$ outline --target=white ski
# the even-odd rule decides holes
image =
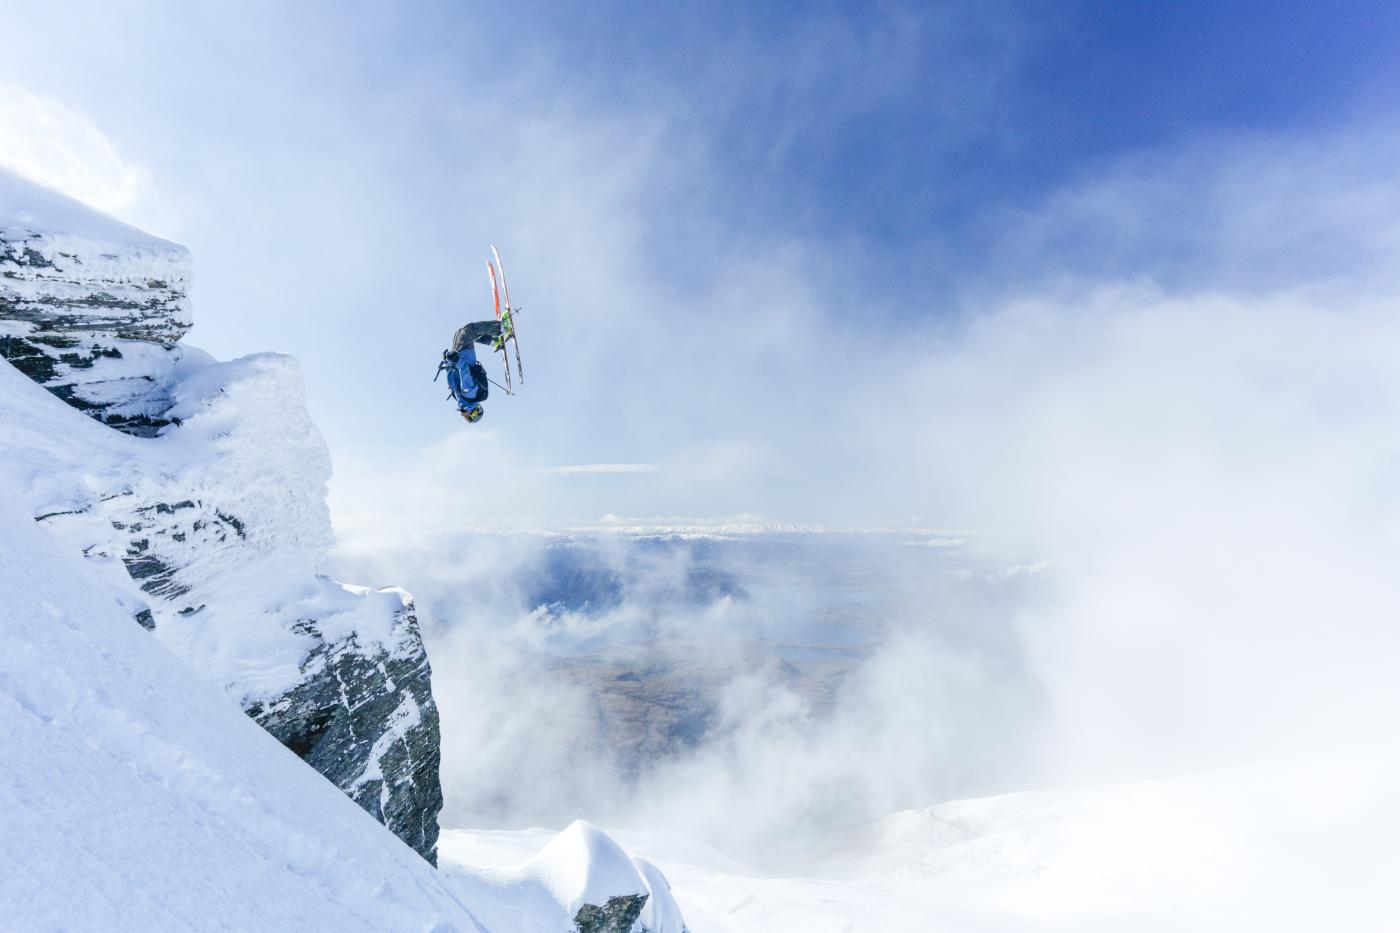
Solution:
[[[523,370],[518,345],[517,330],[518,324],[515,313],[517,309],[510,303],[509,291],[503,264],[498,250],[494,243],[490,245],[496,266],[499,270],[501,287],[504,294],[505,305],[506,325],[510,335],[509,339],[515,346],[516,369],[519,380],[523,385]],[[498,318],[501,316],[498,306]],[[493,292],[494,290],[494,276],[493,278]],[[502,349],[504,354],[504,345]]]

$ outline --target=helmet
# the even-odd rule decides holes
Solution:
[[[461,416],[470,423],[475,423],[481,420],[484,414],[484,408],[480,404],[476,404],[469,408],[460,410]]]

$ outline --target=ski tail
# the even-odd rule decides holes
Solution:
[[[489,260],[487,266],[496,320],[502,321],[502,311],[499,291],[497,285],[497,278],[495,268]],[[504,343],[501,348],[504,361],[504,387],[507,394],[513,394],[510,370],[509,359],[505,352]],[[506,322],[508,326],[508,317]]]
[[[494,266],[488,260],[487,265],[491,291],[496,319],[500,320],[502,316],[501,302],[497,284],[497,278]]]
[[[496,267],[499,270],[500,282],[507,312],[513,310],[513,306],[510,301],[508,285],[504,268],[498,249],[494,244],[491,244],[491,251],[494,258]]]
[[[503,293],[505,305],[505,325],[508,332],[508,339],[514,346],[517,375],[519,379],[523,384],[523,369],[521,365],[515,316],[516,309],[511,303],[506,275],[499,251],[493,242],[490,248],[496,267],[499,271],[500,285]]]

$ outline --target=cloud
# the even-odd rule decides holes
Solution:
[[[1371,161],[1372,133],[1360,131],[1274,147],[1198,144],[1124,166],[1051,198],[1006,240],[1042,260],[1055,255],[1043,231],[1073,231],[1063,277],[1039,267],[974,294],[957,323],[908,331],[886,351],[879,385],[855,385],[835,405],[853,413],[838,426],[801,417],[791,435],[754,437],[825,496],[851,496],[871,511],[894,506],[972,531],[967,553],[994,568],[1038,566],[1038,572],[948,578],[917,567],[898,578],[885,641],[823,708],[771,671],[746,665],[727,636],[810,613],[819,590],[776,586],[793,570],[779,561],[746,563],[746,574],[783,595],[749,605],[713,603],[695,611],[657,613],[653,598],[679,571],[665,562],[624,586],[618,607],[595,617],[538,611],[510,583],[540,560],[539,540],[472,548],[428,565],[411,551],[394,558],[448,629],[438,665],[518,697],[532,683],[544,692],[502,712],[523,751],[496,773],[463,761],[457,814],[526,813],[537,802],[692,832],[752,850],[898,807],[1028,787],[1166,775],[1391,736],[1399,726],[1400,688],[1392,672],[1400,638],[1392,622],[1400,600],[1400,369],[1390,216],[1373,208],[1400,196],[1400,174]],[[714,639],[688,656],[695,668],[729,666],[712,723],[699,747],[662,763],[635,792],[626,789],[591,717],[597,697],[571,691],[562,710],[548,703],[549,639],[565,631],[601,658],[641,627],[676,645]],[[484,733],[496,714],[479,693],[443,710]],[[529,773],[531,794],[493,812],[488,787],[512,788],[517,773]],[[754,478],[762,458],[744,456],[714,474]],[[833,575],[876,555],[856,549],[831,564]],[[1135,205],[1145,190],[1158,222],[1140,219]],[[1110,250],[1101,275],[1092,275],[1095,243]],[[783,502],[778,485],[762,487],[765,502]],[[1305,177],[1311,190],[1279,203]],[[798,386],[813,376],[800,366],[789,371]],[[1180,256],[1209,257],[1194,272]]]
[[[608,474],[654,473],[658,469],[655,464],[635,463],[602,463],[598,464],[567,465],[545,468],[542,472],[551,475]]]
[[[1352,126],[1320,133],[1211,133],[1170,148],[1132,153],[1053,193],[1035,205],[992,211],[987,222],[997,227],[992,266],[1018,270],[1011,283],[1022,288],[1027,279],[1078,280],[1083,285],[1114,279],[1148,280],[1175,290],[1210,288],[1250,293],[1289,287],[1374,280],[1400,246],[1400,195],[1394,167],[1400,157],[1400,135],[1386,125]]]
[[[39,95],[17,84],[0,84],[0,165],[103,210],[114,213],[131,206],[150,183],[146,169],[123,158],[114,145],[89,116],[55,98]]]

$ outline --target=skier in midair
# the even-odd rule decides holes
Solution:
[[[493,350],[501,349],[503,342],[501,321],[495,320],[468,323],[457,330],[453,337],[451,349],[444,352],[440,369],[446,369],[448,384],[462,417],[469,423],[476,423],[484,416],[484,410],[481,404],[488,396],[489,381],[484,368],[477,358],[474,344],[489,345]]]

